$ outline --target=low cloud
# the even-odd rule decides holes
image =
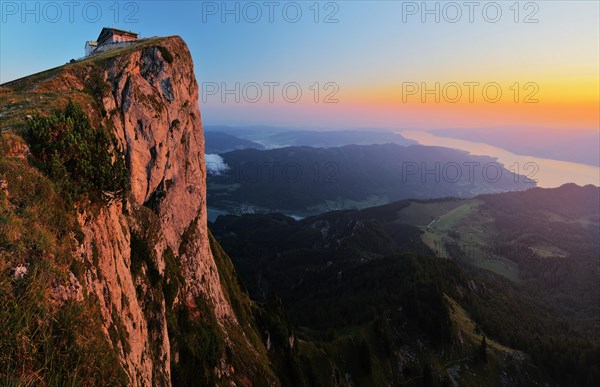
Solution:
[[[207,169],[207,173],[211,175],[215,175],[219,176],[225,173],[230,169],[228,165],[224,162],[224,159],[220,155],[216,154],[205,154],[205,160]]]

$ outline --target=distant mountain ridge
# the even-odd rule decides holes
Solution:
[[[430,199],[444,197],[471,197],[484,193],[524,190],[536,185],[522,176],[515,175],[489,157],[469,155],[465,152],[447,148],[412,145],[383,144],[379,145],[352,145],[330,148],[291,147],[266,150],[249,149],[229,152],[221,155],[230,170],[218,176],[208,175],[208,206],[236,213],[244,205],[250,212],[254,210],[261,212],[280,211],[310,215],[336,209],[364,208],[403,199]]]
[[[208,154],[218,154],[241,149],[264,149],[264,146],[258,143],[221,132],[214,132],[205,132],[205,140],[206,144],[205,151]]]
[[[303,130],[301,131],[289,131],[283,132],[270,136],[268,140],[271,144],[276,144],[280,146],[306,146],[324,148],[339,147],[349,145],[375,145],[382,144],[413,145],[417,142],[405,138],[401,135],[392,132],[376,131],[343,130],[337,131],[313,131]]]
[[[349,145],[367,145],[384,144],[413,145],[417,142],[404,137],[400,134],[389,131],[370,129],[324,130],[304,130],[281,128],[266,126],[245,126],[235,127],[214,125],[206,127],[206,132],[208,136],[214,133],[220,133],[259,143],[267,148],[274,148],[294,146],[305,146],[321,148],[338,147]]]

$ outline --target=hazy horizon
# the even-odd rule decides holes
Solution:
[[[200,90],[200,103],[204,122],[208,124],[293,126],[330,128],[369,127],[425,129],[492,127],[540,127],[540,133],[550,130],[568,131],[573,129],[598,130],[600,43],[597,21],[599,3],[586,1],[520,2],[517,10],[512,3],[501,2],[498,7],[482,3],[472,9],[452,6],[453,2],[430,2],[428,8],[422,10],[419,2],[323,2],[311,3],[275,2],[272,9],[255,2],[169,2],[165,8],[160,1],[146,2],[96,3],[80,3],[71,10],[58,3],[30,3],[3,2],[2,31],[0,39],[0,83],[5,82],[60,65],[83,56],[84,41],[96,39],[102,27],[111,26],[141,33],[141,37],[179,35],[187,42],[194,59]]]

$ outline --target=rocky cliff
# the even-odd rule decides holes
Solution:
[[[76,239],[72,237],[71,256],[74,261],[50,289],[50,294],[62,304],[92,299],[96,305],[102,332],[119,359],[129,385],[165,385],[175,381],[195,380],[200,383],[233,381],[242,385],[256,382],[272,384],[276,380],[269,369],[265,350],[251,316],[250,301],[237,285],[233,268],[223,253],[215,259],[216,242],[211,243],[207,228],[204,141],[193,61],[186,44],[178,36],[140,41],[135,45],[115,50],[1,86],[3,131],[19,133],[27,129],[27,120],[64,106],[69,99],[80,104],[95,126],[107,128],[114,136],[126,159],[130,189],[123,200],[113,200],[104,205],[77,204],[72,227],[78,230]],[[0,172],[9,199],[12,183],[9,171]],[[7,255],[7,266],[15,268],[18,263],[29,268],[34,262],[18,262]],[[15,136],[5,132],[3,142],[10,137],[15,144],[25,145]],[[7,152],[2,155],[7,160],[14,156]],[[74,263],[82,269],[73,274]]]

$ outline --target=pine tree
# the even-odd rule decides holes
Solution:
[[[479,349],[478,353],[478,357],[483,363],[487,363],[487,345],[485,336],[482,336],[482,338]]]

